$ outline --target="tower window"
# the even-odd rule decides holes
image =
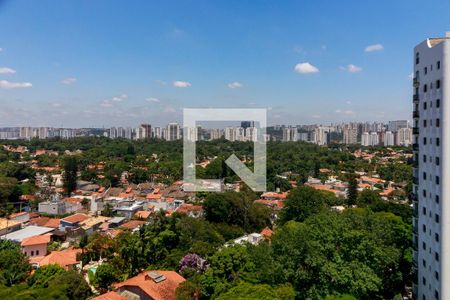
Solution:
[[[436,127],[440,127],[440,120],[438,117],[436,120]]]
[[[438,242],[439,242],[439,234],[437,233],[435,233],[435,241]]]
[[[435,199],[436,204],[439,204],[440,198],[439,200],[439,195],[437,195],[436,194]]]
[[[441,222],[438,220],[440,219],[438,214],[435,214],[435,222],[437,223]]]
[[[439,146],[440,144],[440,138],[436,138],[436,146]]]
[[[439,108],[440,106],[440,99],[437,99],[436,102],[436,107]]]
[[[438,80],[436,82],[436,89],[439,89],[440,88],[440,84],[441,82],[442,81]]]
[[[427,84],[424,84],[423,88],[423,92],[427,92]]]
[[[427,67],[424,67],[424,73],[426,76],[427,72]]]
[[[441,177],[437,176],[435,178],[435,182],[438,186],[440,183],[440,178]]]
[[[420,59],[419,58],[419,52],[416,53],[415,61],[416,65],[419,64]]]
[[[440,162],[440,161],[439,157],[436,157],[435,160],[436,165],[439,166]]]

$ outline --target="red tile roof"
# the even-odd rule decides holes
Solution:
[[[29,222],[30,225],[42,226],[47,227],[55,228],[59,227],[60,221],[60,219],[51,218],[47,217],[36,217],[38,218],[31,219]]]
[[[128,286],[137,287],[145,293],[150,299],[159,300],[176,300],[176,290],[179,285],[186,280],[183,277],[177,273],[173,271],[147,271],[140,274],[121,283],[115,284],[115,288],[121,290],[125,290]],[[158,283],[153,280],[149,275],[150,272],[156,272],[165,277],[166,278]]]
[[[59,251],[54,251],[49,254],[40,260],[39,265],[42,266],[53,264],[57,264],[66,269],[66,270],[70,268],[70,267],[79,263],[77,259],[77,253],[81,253],[81,249],[77,249],[69,248],[71,249],[67,249]]]
[[[286,199],[288,194],[287,192],[278,193],[276,192],[266,192],[261,195],[261,198],[265,199],[266,198],[270,198],[282,200]]]
[[[156,200],[161,199],[162,195],[161,194],[153,193],[149,193],[151,194],[147,194],[146,198],[152,200]]]
[[[267,238],[270,238],[273,233],[273,232],[269,227],[265,227],[267,228],[264,228],[261,232],[262,235]]]
[[[187,203],[183,204],[176,210],[176,212],[183,213],[187,213],[191,211],[196,211],[198,212],[203,211],[203,207],[201,205],[185,204]]]
[[[254,201],[255,203],[259,203],[276,209],[282,209],[284,206],[284,201],[282,200],[271,200],[259,199]]]
[[[22,247],[36,245],[44,244],[48,244],[50,242],[51,234],[43,234],[45,235],[34,236],[27,238],[26,238],[22,240],[21,245]]]
[[[71,223],[76,223],[81,222],[89,218],[90,217],[84,214],[78,213],[73,215],[72,215],[62,219],[62,221],[65,221]]]
[[[142,219],[147,219],[151,214],[151,212],[147,211],[137,211],[135,214],[136,217]]]
[[[106,293],[96,297],[95,297],[90,300],[126,300],[128,299],[124,297],[113,291]]]
[[[145,221],[133,220],[131,220],[125,223],[120,226],[122,228],[129,229],[131,230],[137,228],[142,225],[146,223]]]

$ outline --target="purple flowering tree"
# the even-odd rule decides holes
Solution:
[[[187,254],[180,260],[179,265],[179,272],[182,273],[201,273],[205,271],[208,267],[209,266],[206,260],[196,254]]]

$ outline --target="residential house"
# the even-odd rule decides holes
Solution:
[[[22,229],[11,232],[0,237],[2,239],[7,239],[13,241],[17,243],[21,243],[24,239],[26,239],[30,237],[37,236],[49,233],[55,230],[54,228],[44,227],[31,225]]]
[[[80,227],[82,221],[89,219],[89,216],[84,214],[78,213],[67,217],[60,220],[60,227],[59,227],[61,231],[64,231],[68,229],[75,229]]]
[[[70,248],[65,250],[57,251],[53,251],[49,254],[44,257],[36,257],[30,259],[30,263],[38,267],[54,264],[56,264],[60,266],[66,270],[68,270],[81,267],[81,261],[77,260],[77,255],[83,250],[79,249]]]
[[[179,285],[185,281],[185,278],[173,271],[159,271],[147,271],[143,272],[138,275],[127,280],[116,284],[114,286],[117,292],[121,295],[129,299],[152,300],[176,300],[176,290]]]
[[[47,255],[47,247],[51,240],[51,234],[49,233],[50,234],[46,234],[34,236],[23,239],[21,243],[22,251],[27,257],[35,257],[43,256]]]

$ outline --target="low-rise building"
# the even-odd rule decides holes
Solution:
[[[22,251],[27,257],[35,257],[43,256],[47,255],[47,247],[51,240],[51,234],[44,234],[42,235],[34,236],[23,239],[21,243]]]
[[[176,300],[176,290],[179,285],[185,281],[185,278],[173,271],[159,271],[146,271],[125,281],[115,284],[114,286],[119,294],[129,299],[161,300]]]

